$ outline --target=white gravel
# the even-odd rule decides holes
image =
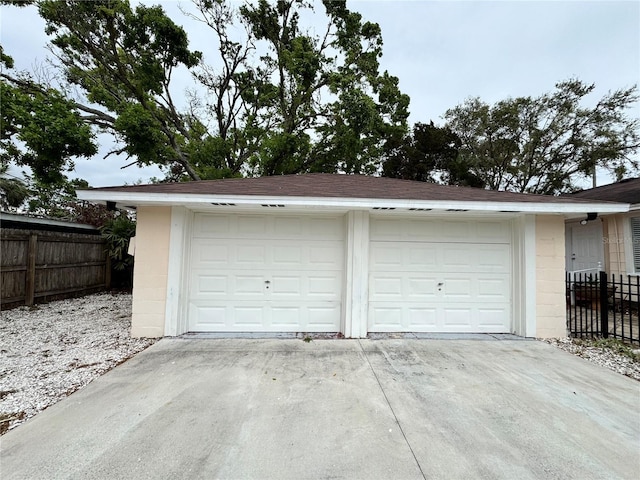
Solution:
[[[570,353],[583,358],[593,363],[610,369],[616,372],[636,380],[640,381],[640,362],[634,360],[628,356],[617,353],[610,347],[597,346],[595,341],[566,338],[553,338],[542,340],[548,343]],[[636,359],[640,358],[640,351],[629,348],[627,350],[635,353]]]
[[[15,427],[62,398],[83,387],[101,375],[154,343],[155,339],[134,339],[129,336],[131,316],[131,294],[97,294],[84,297],[0,312],[0,433]]]
[[[59,301],[33,307],[22,307],[0,313],[0,434],[19,425],[54,403],[86,385],[96,378],[154,343],[156,339],[134,339],[129,336],[131,313],[131,294],[97,294],[86,297]],[[606,348],[590,346],[585,342],[563,338],[543,340],[550,344],[634,379],[640,380],[640,363]]]

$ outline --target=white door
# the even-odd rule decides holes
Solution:
[[[195,214],[189,275],[189,330],[204,332],[340,332],[344,261],[344,219],[340,217],[318,216],[255,215],[223,215]]]
[[[575,271],[590,273],[595,273],[600,269],[604,268],[604,253],[603,230],[602,222],[598,220],[582,225],[579,223],[572,223],[567,225],[566,232],[566,270],[570,272]]]
[[[490,221],[462,221],[456,222],[440,220],[422,221],[372,219],[371,226],[368,329],[372,332],[466,332],[507,333],[512,331],[511,320],[511,230],[508,222]]]

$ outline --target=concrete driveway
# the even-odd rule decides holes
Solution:
[[[165,339],[1,438],[1,479],[119,479],[381,479],[468,478],[541,479],[640,478],[640,384],[543,343],[520,340],[317,340],[307,344],[299,340],[197,339]]]

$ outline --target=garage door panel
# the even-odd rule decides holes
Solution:
[[[334,332],[340,330],[344,259],[344,217],[316,217],[277,215],[229,215],[197,214],[194,219],[194,234],[191,245],[189,308],[189,330],[194,331],[227,331],[231,332],[252,331],[315,331]]]
[[[478,319],[477,324],[480,331],[487,329],[493,331],[503,326],[509,320],[510,310],[507,305],[501,305],[503,306],[483,307],[478,309]]]
[[[497,221],[412,221],[388,219],[372,219],[371,226],[369,288],[369,331],[376,332],[408,331],[427,332],[509,332],[511,328],[511,239],[509,223]]]
[[[430,300],[435,298],[438,286],[438,282],[436,278],[409,276],[406,280],[406,285],[407,299],[412,300],[420,299],[425,300]]]
[[[189,318],[193,325],[200,330],[205,331],[213,327],[221,328],[225,327],[227,315],[227,307],[223,305],[209,306],[200,305],[192,302],[189,307]]]
[[[309,266],[314,270],[322,269],[335,270],[342,270],[344,263],[344,253],[341,242],[336,242],[335,241],[322,243],[316,242],[309,244],[306,248],[306,259]]]
[[[341,297],[342,293],[341,288],[342,283],[340,278],[342,274],[341,272],[337,272],[332,275],[311,275],[307,276],[308,288],[307,296],[322,299],[328,299],[338,301]]]
[[[395,266],[399,268],[403,265],[402,256],[402,252],[397,249],[394,245],[390,245],[386,243],[376,243],[371,245],[371,263],[370,267],[373,269]]]
[[[201,240],[193,245],[191,253],[193,264],[205,266],[211,268],[217,265],[224,265],[229,257],[230,253],[230,249],[227,245],[222,245],[216,241],[203,241]]]
[[[235,246],[230,250],[234,250],[234,254],[230,255],[230,259],[239,267],[252,268],[257,265],[264,265],[267,260],[267,251],[265,247],[260,245],[245,245],[241,244]]]
[[[219,238],[228,236],[231,229],[231,217],[217,215],[213,216],[209,215],[200,215],[197,222],[194,223],[193,230],[193,234],[195,238],[201,237],[208,238],[213,236]]]
[[[277,245],[273,247],[273,261],[274,265],[285,265],[290,268],[293,265],[301,265],[303,262],[303,252],[301,247],[297,245]]]
[[[335,319],[340,317],[341,311],[341,306],[335,303],[322,306],[305,307],[307,311],[305,317],[308,319],[306,327],[307,331],[335,331]]]
[[[305,292],[299,275],[288,276],[284,275],[273,275],[270,282],[271,296],[272,299],[289,297],[300,298]]]
[[[376,276],[371,282],[371,299],[380,299],[381,297],[385,297],[391,300],[401,300],[403,290],[402,286],[403,280],[401,277],[385,276]]]
[[[408,316],[409,322],[408,326],[412,329],[430,327],[435,327],[437,324],[437,308],[415,307],[407,307]]]
[[[368,321],[369,331],[402,331],[404,314],[402,306],[370,304]]]
[[[495,301],[498,299],[504,300],[505,298],[510,300],[510,280],[508,276],[505,275],[500,277],[494,277],[490,278],[485,276],[478,276],[476,281],[477,289],[477,295],[479,299],[485,299],[491,301]]]
[[[232,289],[233,287],[234,296],[240,297],[245,296],[253,296],[262,295],[265,288],[264,276],[259,274],[257,275],[243,275],[229,276]]]
[[[409,242],[413,241],[426,242],[469,243],[487,244],[496,243],[511,244],[511,230],[509,222],[480,220],[474,220],[454,221],[441,219],[425,220],[403,220],[388,218],[372,219],[370,230],[370,241],[398,241]]]
[[[476,296],[474,291],[475,284],[468,278],[450,278],[445,281],[443,286],[444,296],[443,301],[462,301],[466,300],[468,301],[472,299]]]
[[[298,217],[278,217],[274,219],[274,231],[286,238],[300,238],[301,235],[303,235],[303,228],[306,222],[302,218]]]
[[[406,253],[408,256],[408,263],[416,268],[425,269],[433,269],[438,263],[437,259],[438,253],[434,248],[426,248],[423,246],[414,246],[407,248]]]
[[[509,245],[483,245],[476,251],[477,259],[477,264],[482,271],[505,272],[510,272],[511,266],[511,250]]]
[[[275,327],[281,330],[286,327],[287,328],[298,326],[301,316],[301,307],[293,306],[285,307],[285,305],[271,308],[271,327]]]
[[[442,308],[443,316],[443,325],[446,327],[454,327],[458,328],[463,327],[468,327],[472,326],[472,307],[451,307],[447,306]]]
[[[203,296],[214,295],[227,295],[228,291],[227,288],[229,283],[227,275],[201,275],[197,277],[198,279],[198,284],[197,289]]]
[[[236,226],[235,233],[240,237],[258,238],[263,237],[267,234],[267,218],[262,216],[235,216]],[[229,233],[233,233],[232,229]]]

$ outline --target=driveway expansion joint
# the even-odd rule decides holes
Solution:
[[[374,369],[365,350],[362,346],[360,339],[358,339],[358,344],[380,389],[399,429],[412,455],[421,474],[423,479],[426,480],[426,476],[422,468],[414,450],[408,439],[406,434],[384,389],[381,383],[379,378]]]

